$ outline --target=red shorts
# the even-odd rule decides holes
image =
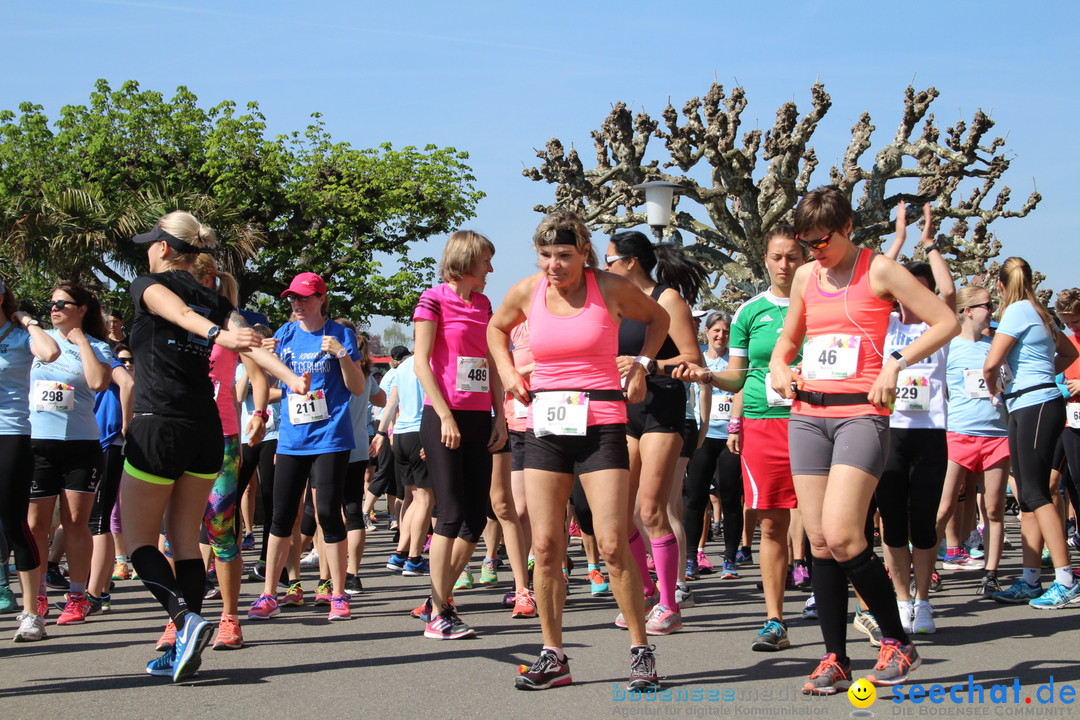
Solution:
[[[992,467],[1010,455],[1007,437],[991,437],[966,435],[947,431],[948,459],[973,473],[983,472]]]
[[[792,478],[788,448],[788,418],[769,418],[759,419],[743,418],[741,457],[745,507],[756,509],[791,509],[798,506]]]

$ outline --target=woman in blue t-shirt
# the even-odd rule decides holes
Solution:
[[[1003,314],[983,368],[987,387],[991,394],[1006,401],[1009,414],[1009,443],[1020,509],[1024,512],[1022,524],[1036,523],[1022,528],[1023,576],[1008,589],[994,594],[995,601],[1006,603],[1027,603],[1040,609],[1059,608],[1080,598],[1080,587],[1072,573],[1062,522],[1052,502],[1049,481],[1055,447],[1064,427],[1065,402],[1055,382],[1055,375],[1069,366],[1077,357],[1076,348],[1056,327],[1052,317],[1035,297],[1031,267],[1021,257],[1011,257],[1004,262],[998,276],[998,287],[1003,299]],[[1044,593],[1040,582],[1041,548],[1043,542],[1050,551],[1055,571],[1055,581]],[[1006,360],[1013,377],[1010,383],[1002,377],[1001,366]]]

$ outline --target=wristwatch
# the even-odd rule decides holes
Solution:
[[[218,336],[221,331],[221,326],[215,325],[208,330],[207,334],[207,338],[208,342],[212,345],[215,343]]]
[[[252,412],[252,417],[260,417],[266,420],[270,420],[270,414],[269,410],[256,410]]]
[[[342,347],[336,354],[336,358],[340,359],[344,359],[348,354],[346,347]]]
[[[40,322],[36,319],[28,316],[30,318],[24,323],[19,323],[25,328],[31,326],[40,326]]]
[[[634,358],[633,362],[641,365],[645,369],[646,374],[651,375],[656,372],[656,364],[654,360],[643,355],[639,355]]]
[[[923,247],[927,256],[931,252],[936,250],[941,253],[941,246],[939,242],[935,241],[932,245]]]
[[[901,370],[905,370],[908,366],[908,362],[898,350],[891,352],[890,356],[897,361],[899,365]]]

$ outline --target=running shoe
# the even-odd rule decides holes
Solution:
[[[14,594],[8,585],[0,586],[0,614],[8,614],[18,612],[18,603]]]
[[[947,543],[946,539],[942,539],[937,550],[937,559],[939,562],[945,560],[947,556],[950,549],[947,547]],[[951,548],[954,552],[959,548]]]
[[[490,559],[484,558],[482,565],[480,578],[477,584],[480,585],[493,585],[498,583],[498,576],[494,561]]]
[[[460,639],[475,636],[475,631],[461,619],[452,608],[447,608],[434,617],[425,627],[424,637],[433,639],[444,640]]]
[[[389,521],[388,526],[388,530],[395,531],[399,530],[399,520],[395,517]]]
[[[743,564],[753,564],[752,552],[750,546],[742,546],[737,552],[735,558],[735,563],[740,565]]]
[[[519,666],[519,674],[515,679],[515,687],[520,690],[541,690],[571,684],[572,680],[569,669],[567,657],[560,661],[553,650],[543,649],[538,658],[531,667],[523,665]]]
[[[982,537],[977,530],[973,530],[966,541],[962,544],[971,558],[976,560],[983,559],[985,556]]]
[[[696,555],[696,560],[699,574],[711,574],[716,570],[704,550],[699,550]]]
[[[184,619],[184,626],[178,630],[174,647],[175,657],[173,672],[173,682],[181,682],[191,677],[199,669],[201,662],[201,653],[210,642],[213,631],[213,626],[197,614],[188,612]]]
[[[328,620],[332,621],[347,620],[351,619],[351,614],[349,594],[344,594],[330,598],[330,609],[328,615]]]
[[[453,590],[465,590],[472,589],[474,584],[473,576],[470,568],[466,566],[455,583]]]
[[[687,584],[676,584],[675,596],[676,602],[680,610],[694,608],[696,604],[692,591]]]
[[[300,560],[300,565],[307,568],[319,566],[319,553],[315,550],[313,550]]]
[[[971,557],[965,547],[961,547],[954,552],[953,549],[948,550],[948,554],[942,563],[943,569],[956,570],[982,570],[985,566],[985,562]]]
[[[324,606],[329,605],[333,591],[333,587],[332,580],[326,579],[328,580],[322,580],[317,586],[316,594],[314,602],[314,606]]]
[[[41,615],[33,614],[24,611],[16,617],[20,624],[13,638],[13,642],[28,642],[41,640],[47,638],[47,633],[45,629],[45,620]]]
[[[1041,569],[1054,569],[1053,559],[1048,548],[1044,547],[1041,554]]]
[[[280,614],[279,604],[276,598],[270,595],[263,594],[251,604],[248,614],[248,620],[267,620]]]
[[[890,638],[884,638],[879,652],[878,661],[872,672],[864,678],[874,686],[890,686],[900,684],[906,681],[909,674],[920,666],[921,659],[913,644],[903,645],[897,640]]]
[[[148,663],[146,667],[146,672],[151,675],[162,677],[173,677],[175,662],[175,648],[171,646],[164,651],[162,655]]]
[[[420,619],[426,623],[432,621],[433,609],[433,602],[431,597],[429,596],[422,605],[410,612],[410,615]]]
[[[650,553],[646,553],[646,562],[647,570],[652,573],[655,573],[656,569],[655,562],[653,557]]]
[[[248,582],[265,582],[265,563],[255,562],[251,567],[248,577]]]
[[[106,608],[107,610],[104,600],[110,596],[106,595],[102,598],[98,598],[86,592],[85,596],[89,604],[89,608],[87,612],[87,617],[100,614],[102,614]]]
[[[809,591],[811,588],[811,581],[808,569],[803,561],[796,561],[792,573],[792,578],[795,589],[802,591]]]
[[[940,575],[935,569],[931,574],[931,580],[929,588],[931,592],[940,592],[942,585],[942,580]]]
[[[684,579],[688,581],[695,581],[700,579],[698,565],[696,559],[688,559],[687,561],[684,575]]]
[[[985,598],[990,598],[996,593],[1003,591],[995,574],[987,574],[982,580],[975,594]]]
[[[751,646],[751,651],[764,652],[773,652],[789,648],[790,642],[786,626],[779,618],[770,618],[765,623],[762,629],[758,631],[754,641]]]
[[[115,561],[112,579],[118,581],[131,579],[132,574],[130,566],[128,562],[119,559]]]
[[[425,544],[422,549],[422,552],[425,553],[429,552],[432,538],[432,535],[429,533],[426,538]]]
[[[175,646],[176,636],[176,625],[170,620],[166,626],[162,636],[158,640],[154,650],[159,652],[163,652]]]
[[[216,635],[213,641],[213,650],[219,650],[238,649],[244,647],[244,641],[242,632],[238,620],[234,620],[223,614],[219,622]]]
[[[1042,595],[1043,589],[1041,584],[1033,586],[1028,584],[1021,579],[1017,579],[1008,589],[996,592],[992,595],[992,599],[999,603],[1010,604],[1019,604],[1026,603]]]
[[[345,585],[345,592],[350,595],[355,595],[363,592],[363,587],[362,582],[358,574],[347,574]]]
[[[857,607],[853,627],[858,631],[867,636],[872,647],[880,647],[883,634],[876,619],[872,614]]]
[[[377,530],[377,526],[371,519],[369,516],[364,516],[364,530],[368,531],[372,531]]]
[[[735,561],[728,559],[724,559],[722,564],[721,579],[737,579],[739,576],[737,565]]]
[[[904,632],[910,634],[914,632],[913,624],[914,618],[914,604],[913,600],[903,601],[898,600],[897,603],[901,624]]]
[[[255,540],[253,532],[245,533],[240,546],[242,551],[246,551],[253,550],[255,545]]]
[[[305,604],[304,597],[304,592],[301,581],[296,581],[290,585],[282,600],[281,605],[293,607],[301,607]]]
[[[660,593],[659,588],[655,588],[652,595],[645,596],[644,603],[644,608],[646,612],[646,619],[652,609],[652,608],[658,604],[660,597]],[[626,630],[627,626],[623,613],[620,612],[613,623],[617,626]]]
[[[722,527],[721,523],[712,523],[711,528],[712,535],[714,540],[718,540],[722,535]]]
[[[818,619],[818,614],[816,608],[816,599],[814,594],[811,594],[804,604],[804,608],[801,615],[802,619],[807,620],[814,620]]]
[[[45,583],[48,588],[62,590],[66,591],[70,589],[70,581],[65,577],[58,564],[54,564],[50,563],[45,575]]]
[[[208,579],[206,583],[204,594],[204,600],[210,600],[219,599],[222,597],[220,588],[212,583]]]
[[[504,595],[502,605],[507,608],[513,608],[515,604],[516,600],[516,591],[510,591]]]
[[[56,622],[57,625],[73,625],[85,623],[90,607],[90,602],[83,593],[69,593],[67,602]]]
[[[590,582],[590,591],[592,596],[600,596],[610,594],[610,586],[606,578],[600,570],[596,569],[591,569],[588,573],[588,578]]]
[[[430,576],[430,565],[427,559],[421,558],[416,561],[410,560],[406,560],[401,571],[401,575],[411,577]]]
[[[821,660],[819,664],[803,686],[802,693],[809,695],[832,695],[848,689],[852,682],[851,677],[850,662],[840,663],[836,653],[828,653]]]
[[[519,588],[515,595],[515,603],[512,612],[512,618],[532,618],[537,616],[537,611],[535,599],[530,591],[526,588]]]
[[[683,624],[679,613],[677,609],[673,609],[661,604],[656,604],[646,617],[646,632],[650,635],[668,635],[676,631],[681,628]]]
[[[630,674],[627,689],[631,691],[644,692],[659,690],[660,685],[655,665],[655,645],[631,647]]]
[[[1074,582],[1072,586],[1065,586],[1055,581],[1049,588],[1038,597],[1030,600],[1028,604],[1032,607],[1039,609],[1059,609],[1071,604],[1080,602],[1080,583]]]
[[[392,572],[403,573],[406,564],[408,559],[404,553],[395,552],[389,556],[385,567]]]
[[[568,534],[570,538],[581,538],[581,532],[580,528],[577,523],[571,522],[569,526]]]
[[[912,627],[915,634],[932,634],[936,632],[936,626],[933,617],[933,609],[929,601],[919,600],[914,601],[914,609],[912,623]]]

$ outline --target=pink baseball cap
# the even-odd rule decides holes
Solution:
[[[326,285],[324,281],[318,274],[310,272],[304,272],[295,276],[287,289],[281,293],[281,297],[285,297],[289,294],[294,294],[307,297],[315,294],[326,295]]]

